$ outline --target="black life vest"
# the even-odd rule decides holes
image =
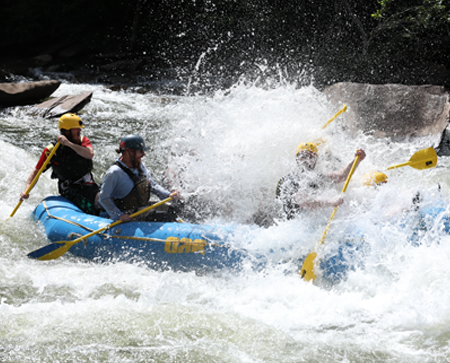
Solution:
[[[139,176],[137,176],[129,169],[116,160],[115,165],[119,166],[132,180],[134,184],[134,186],[130,193],[123,198],[119,199],[114,199],[115,204],[120,210],[125,211],[131,211],[136,209],[140,207],[147,206],[149,202],[150,196],[150,187],[149,182],[146,175],[142,173],[142,171],[139,172]]]
[[[93,163],[92,159],[87,159],[79,155],[72,149],[61,145],[56,152],[50,161],[52,168],[52,172],[51,179],[57,179],[61,182],[66,182],[73,183],[82,178],[82,177],[93,170]],[[50,152],[56,144],[56,142],[52,142],[47,148]]]
[[[298,213],[305,211],[297,203],[292,196],[301,190],[309,191],[309,193],[319,190],[320,187],[318,181],[308,180],[306,181],[301,179],[301,175],[295,174],[289,174],[279,180],[276,189],[276,197],[282,201],[283,205],[283,209],[286,214],[288,219],[294,219]],[[304,184],[302,187],[302,181]]]

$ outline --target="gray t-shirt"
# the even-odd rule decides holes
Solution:
[[[117,165],[112,165],[105,174],[99,197],[99,201],[110,217],[115,221],[119,219],[124,213],[118,208],[114,202],[114,199],[121,199],[128,195],[134,187],[134,183],[130,176]],[[141,163],[141,171],[148,179],[150,186],[150,192],[156,195],[160,200],[167,198],[171,193],[165,189],[154,181],[144,164]],[[123,162],[118,159],[115,160],[128,169],[137,176],[139,176],[139,170],[128,168]]]

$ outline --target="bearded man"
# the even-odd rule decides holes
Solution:
[[[146,148],[145,143],[142,137],[138,135],[127,135],[120,141],[119,148],[115,151],[121,155],[108,170],[104,177],[99,197],[100,204],[105,210],[109,216],[114,222],[120,219],[123,223],[131,220],[130,215],[146,207],[151,204],[150,199],[151,193],[155,194],[160,200],[170,197],[175,201],[179,199],[180,195],[178,191],[169,192],[153,180],[148,170],[142,162],[142,158],[145,154]],[[160,221],[172,221],[176,220],[176,215],[173,209],[167,205],[163,205],[159,207],[151,210],[146,214],[142,214],[135,220]]]

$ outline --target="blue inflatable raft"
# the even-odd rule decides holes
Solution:
[[[169,270],[186,272],[190,271],[205,272],[212,272],[225,269],[240,271],[244,265],[259,270],[268,264],[279,264],[279,260],[271,261],[270,255],[256,255],[243,248],[247,242],[238,240],[236,227],[198,225],[189,223],[137,222],[127,222],[103,231],[73,245],[68,251],[73,255],[100,263],[111,262],[125,262],[143,264],[153,269],[162,271]],[[112,223],[110,219],[86,214],[68,200],[60,196],[50,196],[43,200],[36,208],[33,213],[35,219],[41,222],[50,242],[71,241],[103,228]],[[346,239],[332,255],[325,256],[320,260],[321,277],[330,282],[335,283],[345,278],[349,270],[360,264],[368,252],[364,245],[363,236],[353,234],[352,238]],[[292,262],[300,271],[305,256]],[[296,255],[293,245],[291,251],[286,251],[289,262],[289,255]]]
[[[98,262],[123,262],[142,263],[157,270],[192,271],[214,271],[225,268],[240,269],[243,263],[249,256],[245,250],[233,248],[230,244],[232,240],[233,230],[227,227],[202,226],[188,223],[136,222],[129,222],[120,224],[73,245],[69,250],[70,254]],[[62,241],[70,241],[100,229],[112,223],[110,219],[86,214],[66,199],[60,196],[49,196],[38,205],[33,214],[36,220],[40,221],[44,227],[48,239],[53,242]]]

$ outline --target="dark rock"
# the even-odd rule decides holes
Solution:
[[[51,80],[49,81],[26,82],[20,83],[0,83],[0,106],[7,107],[34,104],[50,96],[59,86],[61,82],[56,80]]]
[[[48,118],[58,117],[66,113],[71,112],[75,113],[82,109],[84,106],[90,102],[93,92],[85,92],[85,93],[70,96],[68,95],[48,100],[38,105],[33,107],[27,111],[27,114],[33,116],[38,116]]]
[[[84,52],[84,47],[80,44],[74,44],[72,45],[67,47],[60,51],[58,54],[59,57],[68,58],[74,57]]]
[[[390,84],[380,85],[356,83],[337,83],[325,89],[324,93],[332,104],[336,107],[342,107],[342,104],[347,104],[348,110],[344,117],[346,130],[354,136],[361,132],[372,135],[377,138],[388,138],[394,141],[410,141],[414,138],[432,136],[438,141],[442,139],[445,130],[449,122],[450,106],[448,95],[443,86],[424,85],[418,86],[410,86],[399,84]]]
[[[36,65],[39,66],[44,66],[48,64],[52,61],[53,57],[49,54],[44,54],[37,56],[33,57],[33,61],[34,60]]]
[[[123,60],[112,63],[106,65],[100,66],[100,70],[107,71],[124,71],[133,72],[137,70],[142,63],[142,59],[139,59],[135,60]]]
[[[444,131],[443,136],[439,144],[435,149],[436,151],[438,156],[450,156],[450,126],[447,126],[446,130]]]

